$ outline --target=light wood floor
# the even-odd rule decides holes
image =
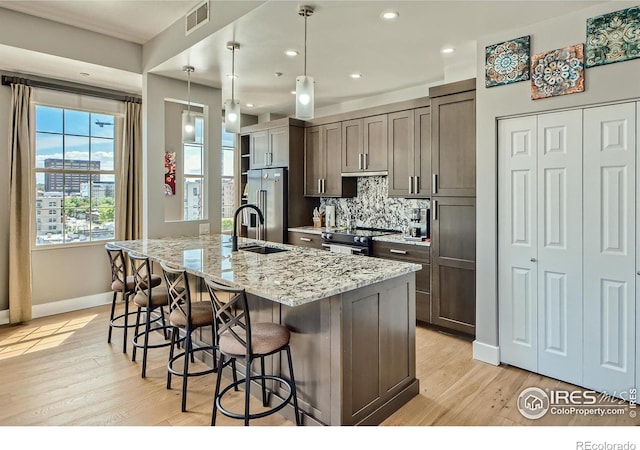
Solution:
[[[0,326],[0,425],[26,426],[31,425],[206,425],[210,424],[212,395],[214,388],[215,374],[189,379],[188,412],[180,413],[180,379],[176,379],[171,390],[166,389],[166,349],[150,350],[146,380],[140,377],[140,362],[130,362],[130,344],[128,354],[122,354],[122,330],[115,330],[111,345],[106,343],[109,307],[103,306],[34,320],[27,324]],[[417,331],[417,377],[420,381],[420,393],[382,424],[392,426],[467,425],[639,425],[639,421],[626,415],[601,417],[570,415],[548,415],[535,421],[523,418],[516,408],[516,398],[525,387],[575,389],[571,385],[511,367],[495,367],[472,359],[471,342],[420,327]],[[252,425],[293,425],[278,414],[252,422]],[[241,421],[219,416],[219,425],[242,425]],[[229,406],[242,402],[242,391],[231,396]]]

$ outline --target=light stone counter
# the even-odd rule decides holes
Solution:
[[[292,307],[323,299],[420,270],[421,265],[365,257],[339,254],[309,248],[268,242],[269,246],[285,248],[290,251],[268,254],[260,254],[244,251],[232,252],[229,235],[202,235],[197,236],[113,242],[117,246],[129,251],[147,256],[152,260],[183,268],[194,275],[245,289],[248,293]],[[242,247],[257,242],[252,239],[238,238],[238,246]]]
[[[411,245],[430,247],[431,245],[430,240],[424,241],[410,240],[406,240],[404,234],[400,233],[401,234],[392,234],[380,236],[373,237],[373,241],[377,241],[395,243]]]

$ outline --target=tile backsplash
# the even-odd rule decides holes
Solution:
[[[352,226],[392,229],[407,232],[409,225],[406,208],[429,207],[429,200],[396,198],[387,197],[388,187],[388,176],[369,176],[357,178],[357,197],[351,198],[320,198],[320,209],[323,213],[327,204],[336,205],[336,226],[346,226],[349,217]]]

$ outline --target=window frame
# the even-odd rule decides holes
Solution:
[[[119,195],[118,176],[120,165],[120,150],[122,146],[122,132],[124,124],[124,104],[118,101],[34,88],[34,94],[30,104],[30,116],[34,125],[30,137],[32,150],[30,172],[31,172],[30,195],[32,203],[30,214],[31,233],[30,240],[31,251],[46,251],[78,247],[103,246],[106,242],[114,240],[117,232],[117,224],[114,223],[114,235],[107,238],[76,242],[49,244],[37,244],[38,228],[37,218],[49,217],[49,214],[39,215],[37,205],[37,175],[47,173],[105,175],[113,176],[114,182],[114,221],[117,216],[119,207],[117,201]],[[71,110],[99,114],[110,115],[114,117],[114,165],[112,170],[87,170],[71,169],[67,170],[40,168],[36,167],[37,162],[36,141],[36,106],[48,107],[64,110]],[[43,220],[41,224],[42,231],[51,225]],[[42,201],[41,210],[46,209]],[[66,134],[62,133],[63,139]],[[63,200],[65,196],[63,192]]]
[[[206,114],[192,111],[192,115],[198,120],[202,121],[202,143],[182,143],[181,155],[182,159],[181,163],[182,171],[181,175],[182,179],[182,185],[181,189],[182,197],[182,218],[179,222],[193,223],[204,222],[208,221],[208,158],[207,152],[208,134]],[[200,201],[201,217],[193,219],[186,219],[186,208],[187,210],[186,201],[187,192],[186,185],[187,180],[201,180],[201,186]],[[186,174],[185,158],[186,154],[185,148],[191,146],[201,146],[201,175]]]

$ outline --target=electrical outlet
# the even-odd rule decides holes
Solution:
[[[201,223],[203,224],[199,224],[199,234],[201,235],[210,233],[210,224],[208,223]]]

